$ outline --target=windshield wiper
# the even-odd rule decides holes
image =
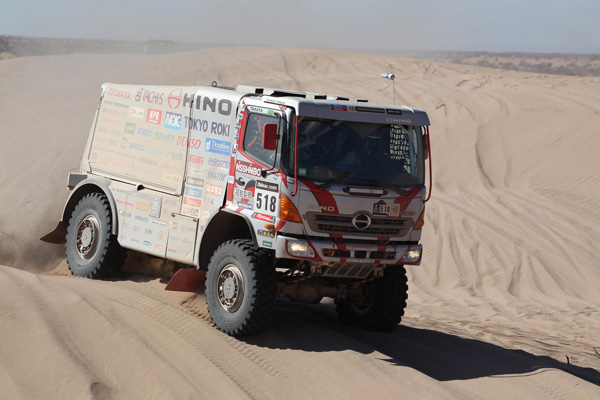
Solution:
[[[333,184],[338,183],[348,183],[344,180],[353,175],[369,173],[373,173],[373,171],[346,171],[330,180],[319,185],[318,189],[321,190],[326,190],[330,188]]]
[[[375,179],[361,179],[361,180],[370,182],[374,183],[378,186],[385,187],[392,189],[402,196],[406,196],[410,194],[410,192],[395,185],[389,182],[381,180]]]

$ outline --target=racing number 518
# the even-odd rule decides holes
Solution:
[[[265,194],[258,192],[260,193],[257,193],[256,203],[256,207],[259,209],[263,209],[263,196],[264,198],[264,210],[270,211],[271,213],[275,213],[276,209],[276,199],[275,195],[269,195]]]

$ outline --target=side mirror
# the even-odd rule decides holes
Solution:
[[[276,150],[278,136],[277,133],[278,128],[277,124],[273,123],[269,123],[264,125],[262,135],[262,145],[265,150]]]

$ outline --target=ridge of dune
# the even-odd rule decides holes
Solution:
[[[349,383],[340,392],[326,391],[328,397],[357,396],[370,390],[381,398],[399,390],[424,398],[494,397],[493,392],[525,398],[543,398],[549,390],[559,398],[573,398],[565,388],[577,387],[583,398],[595,396],[600,359],[593,350],[600,349],[600,177],[600,135],[600,79],[523,73],[340,51],[281,48],[231,47],[160,56],[114,55],[75,55],[20,58],[0,61],[0,186],[0,265],[42,272],[63,263],[64,247],[43,243],[37,239],[54,228],[68,194],[65,185],[68,172],[77,171],[103,82],[179,85],[205,85],[214,80],[223,86],[255,85],[338,94],[386,103],[392,102],[392,83],[379,77],[380,72],[394,71],[397,102],[428,111],[431,121],[434,184],[432,200],[428,203],[422,241],[425,251],[421,266],[409,268],[409,302],[402,330],[391,336],[376,336],[336,325],[329,305],[291,307],[281,302],[274,326],[261,337],[244,342],[227,341],[253,357],[248,368],[271,382],[286,383],[296,398],[315,393],[301,378],[316,380],[324,391],[325,379]],[[224,345],[207,322],[199,298],[181,299],[161,293],[161,282],[97,282],[67,277],[38,276],[1,266],[0,273],[2,333],[8,337],[1,346],[0,381],[14,398],[29,398],[25,383],[36,363],[16,357],[14,348],[28,352],[37,363],[45,352],[68,372],[49,371],[44,379],[61,381],[74,374],[76,382],[65,388],[66,397],[128,398],[134,388],[105,366],[112,365],[103,352],[127,363],[132,371],[122,371],[125,377],[147,383],[147,395],[178,398],[200,392],[205,385],[220,397],[275,397],[279,389],[263,388],[231,364],[213,365],[245,357],[229,350],[217,355],[201,340],[179,330],[153,334],[147,330],[163,330],[172,317],[217,347]],[[472,362],[479,347],[487,349],[487,357],[479,361],[485,373],[477,374],[459,363],[460,355],[434,342],[465,348]],[[188,358],[166,340],[176,341],[216,377],[211,383],[198,376]],[[93,344],[80,318],[121,342],[113,354],[108,339]],[[440,353],[445,361],[438,369],[421,364],[417,348],[432,357]],[[348,382],[367,375],[375,380],[363,390]],[[309,366],[315,353],[325,372],[321,379]],[[234,386],[223,369],[234,368],[242,384]],[[454,362],[467,369],[464,375],[449,373]],[[513,389],[492,378],[509,376]],[[280,365],[288,362],[302,372],[298,375]],[[182,385],[181,391],[165,381],[171,376]],[[518,349],[532,354],[522,359],[512,352]],[[164,375],[156,370],[166,363],[170,366]],[[7,299],[12,298],[24,306],[16,309]],[[23,343],[36,344],[27,350],[18,346]],[[364,372],[345,364],[364,365]],[[227,391],[218,395],[216,387],[223,385]],[[413,341],[414,334],[431,340]],[[126,343],[141,353],[133,356]],[[35,378],[37,391],[45,383]],[[497,362],[507,368],[490,368]],[[406,359],[394,346],[407,353]]]

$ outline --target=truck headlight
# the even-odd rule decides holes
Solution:
[[[297,257],[310,258],[315,258],[315,253],[312,247],[305,241],[296,240],[294,241],[287,241],[287,251],[289,255]]]
[[[404,254],[402,258],[401,259],[402,262],[409,263],[413,263],[418,262],[421,258],[422,252],[422,248],[418,248],[416,249],[410,250]]]

